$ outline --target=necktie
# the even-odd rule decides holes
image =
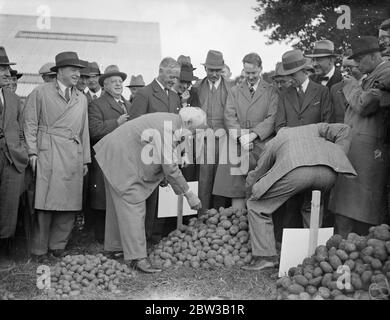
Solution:
[[[303,91],[303,90],[302,86],[297,87],[298,90],[297,91],[299,103],[300,108],[302,108],[303,103],[305,94]]]
[[[68,86],[65,91],[65,98],[68,103],[70,99],[70,89]]]
[[[125,106],[122,100],[119,100],[118,102],[124,112],[124,114],[127,114],[127,111]]]
[[[168,101],[168,106],[170,104],[169,93],[170,89],[166,88],[164,89],[167,95]]]
[[[253,86],[251,85],[249,88],[250,93],[252,98],[253,98],[255,91]]]

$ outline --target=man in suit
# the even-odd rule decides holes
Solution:
[[[87,88],[87,80],[89,77],[89,63],[88,61],[80,60],[85,67],[84,68],[80,70],[80,76],[77,82],[76,87],[76,88],[84,94],[86,94]],[[90,102],[87,96],[87,100],[88,104]]]
[[[0,265],[7,262],[8,258],[10,244],[10,240],[14,235],[16,227],[19,202],[19,197],[21,193],[25,169],[27,165],[28,161],[27,151],[22,126],[22,105],[20,99],[15,94],[5,87],[9,84],[10,70],[10,65],[16,65],[11,62],[10,63],[4,47],[0,47]]]
[[[118,66],[112,65],[107,67],[104,73],[99,79],[99,86],[104,87],[104,92],[101,97],[93,100],[89,105],[88,110],[88,114],[90,137],[92,145],[96,144],[100,139],[128,121],[130,109],[130,103],[122,96],[123,88],[123,82],[128,76],[124,73],[119,71]],[[106,207],[104,181],[103,175],[93,154],[90,170],[89,183],[89,204],[91,211],[91,218],[94,222],[95,228],[95,237],[98,242],[103,242],[104,238],[105,213]]]
[[[332,193],[330,204],[330,209],[335,213],[336,231],[344,237],[351,231],[365,236],[371,226],[383,223],[388,211],[386,189],[390,164],[389,157],[389,151],[390,135],[389,128],[390,86],[390,62],[383,59],[377,37],[363,36],[352,41],[352,54],[349,58],[355,60],[361,73],[368,74],[362,83],[352,77],[345,81],[343,92],[348,103],[348,107],[345,116],[345,120],[352,128],[352,142],[348,157],[358,173],[357,179],[351,180],[339,178]],[[389,86],[384,90],[378,88],[380,84]]]
[[[201,208],[201,203],[198,198],[189,188],[177,165],[176,148],[181,139],[182,134],[189,132],[194,133],[195,129],[205,125],[205,113],[199,108],[189,107],[181,109],[179,115],[166,112],[162,112],[147,114],[127,122],[100,140],[94,147],[96,154],[96,159],[104,174],[107,206],[105,249],[109,251],[123,250],[125,263],[129,263],[132,267],[144,272],[151,273],[162,271],[159,269],[153,268],[147,258],[147,250],[144,223],[146,207],[146,200],[166,177],[176,194],[185,196],[191,208],[195,210]]]
[[[49,62],[47,63],[45,63],[38,71],[42,78],[44,82],[51,82],[55,81],[56,77],[56,73],[52,71],[51,72],[51,68],[55,66],[55,63]]]
[[[232,142],[229,146],[237,146],[250,153],[248,158],[253,164],[253,169],[256,165],[258,156],[264,146],[265,142],[271,138],[274,132],[275,117],[278,104],[278,94],[276,88],[262,79],[261,75],[262,67],[262,61],[260,56],[256,53],[250,53],[245,55],[242,61],[246,80],[239,86],[232,87],[232,94],[228,97],[224,114],[226,127],[229,132],[229,138]],[[245,208],[245,179],[249,167],[240,175],[232,174],[231,169],[236,165],[226,164],[220,164],[217,169],[213,192],[214,194],[230,198],[232,199],[232,206],[236,208]],[[229,150],[229,154],[236,152],[236,150]],[[247,134],[241,130],[248,130]]]
[[[151,83],[137,91],[132,104],[130,114],[130,119],[134,119],[145,114],[157,112],[167,112],[177,114],[181,107],[180,100],[177,94],[171,90],[178,79],[180,74],[180,67],[176,60],[170,57],[166,57],[161,62],[159,66],[159,75]],[[166,231],[175,227],[175,219],[170,218],[158,219],[158,205],[159,189],[157,185],[155,189],[146,202],[146,229],[147,239],[152,243],[160,240],[163,235]]]
[[[305,55],[313,60],[313,66],[315,70],[315,74],[310,77],[315,82],[324,85],[330,89],[333,85],[341,81],[342,77],[341,73],[335,66],[335,59],[337,56],[334,52],[334,45],[332,41],[328,40],[322,40],[315,42],[313,52],[310,54]]]
[[[201,106],[207,115],[207,123],[209,128],[215,132],[226,129],[224,118],[224,113],[228,96],[232,94],[230,86],[222,76],[223,69],[225,65],[223,55],[220,51],[213,50],[209,50],[204,65],[207,76],[194,86],[198,89]],[[223,140],[228,138],[226,134],[219,137],[215,134],[214,146],[207,144],[207,139],[200,136],[196,138],[197,149],[204,153],[204,163],[199,163],[199,183],[198,194],[202,202],[202,208],[205,210],[212,208],[227,207],[231,202],[229,198],[216,195],[212,195],[212,192],[219,160],[219,144],[223,145]],[[213,159],[215,162],[208,163],[207,159]]]
[[[131,78],[130,83],[127,87],[130,89],[131,93],[129,100],[130,104],[132,104],[135,95],[140,88],[145,87],[145,83],[141,74],[134,76],[132,74]]]
[[[94,100],[98,98],[102,95],[102,88],[99,82],[99,79],[101,75],[99,67],[97,63],[98,62],[89,62],[88,65],[89,76],[87,79],[87,85],[88,89],[86,93],[87,98],[89,103]]]
[[[277,133],[276,137],[268,142],[264,151],[261,155],[256,168],[247,175],[247,191],[249,198],[247,202],[249,228],[251,235],[251,241],[252,253],[254,258],[251,265],[242,267],[247,270],[259,270],[275,266],[277,255],[273,230],[272,213],[292,196],[305,190],[313,190],[328,191],[333,185],[338,174],[357,175],[346,155],[349,149],[351,138],[349,126],[342,124],[335,124],[319,123],[292,128],[283,128]],[[303,219],[310,221],[310,214]]]

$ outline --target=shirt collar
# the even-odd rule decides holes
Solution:
[[[253,85],[254,91],[256,91],[261,79],[259,78],[257,82]],[[251,85],[247,82],[248,87],[251,87]]]
[[[210,90],[212,90],[212,86],[214,85],[217,90],[221,82],[222,77],[221,77],[213,84],[211,81],[207,80],[208,81]]]
[[[66,93],[67,86],[66,86],[59,80],[57,80],[57,82],[61,91],[62,91],[65,96],[65,91]]]
[[[157,78],[155,79],[156,81],[162,89],[163,90],[165,91],[165,87],[159,82]]]
[[[89,91],[89,92],[91,95],[92,96],[96,95],[98,98],[101,96],[102,90],[101,88],[95,93],[90,90]]]
[[[305,93],[309,83],[309,78],[307,77],[306,79],[301,85],[303,92]],[[296,89],[298,90],[298,86]]]

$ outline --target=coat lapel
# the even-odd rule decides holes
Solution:
[[[14,98],[10,92],[6,89],[3,88],[3,98],[4,96],[3,110],[4,120],[3,118],[4,130],[5,130],[8,125],[12,123],[10,120],[13,109],[16,104],[14,102]]]
[[[166,106],[167,110],[168,112],[170,108],[169,109],[168,97],[167,95],[157,82],[158,81],[154,80],[152,85],[153,89],[153,95],[155,98],[159,100]]]
[[[313,82],[310,79],[305,94],[305,96],[302,107],[301,108],[301,113],[303,113],[307,108],[308,107],[315,96],[317,92],[318,88],[314,86]]]
[[[266,87],[264,82],[265,81],[261,80],[260,81],[253,97],[251,104],[253,104],[264,94],[265,88]],[[249,92],[249,89],[248,90]]]
[[[248,85],[246,81],[245,81],[240,85],[239,89],[242,94],[249,103],[250,105],[252,98],[250,94]]]
[[[120,115],[124,114],[123,110],[111,95],[107,93],[105,93],[104,96],[106,100],[109,104],[111,108],[118,112]]]

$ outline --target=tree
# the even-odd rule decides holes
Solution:
[[[306,51],[310,51],[314,42],[323,39],[327,39],[334,42],[336,51],[340,53],[350,46],[351,39],[364,35],[378,35],[378,28],[382,21],[390,17],[390,1],[376,0],[317,0],[313,1],[307,0],[257,0],[257,7],[253,8],[259,14],[255,19],[255,26],[252,27],[260,32],[269,30],[272,32],[266,36],[270,39],[267,44],[284,41],[291,44],[294,40],[298,40],[292,47]],[[343,5],[347,5],[351,11],[351,29],[338,29],[337,22],[344,12],[336,9]]]

